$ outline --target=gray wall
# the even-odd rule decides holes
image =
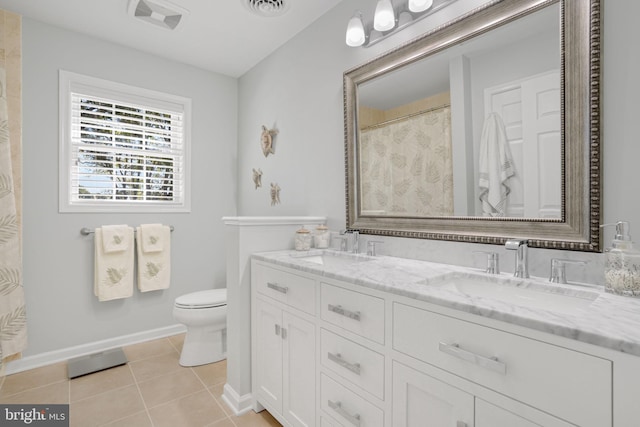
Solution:
[[[343,143],[342,73],[410,39],[461,12],[482,3],[461,0],[444,10],[449,16],[430,17],[370,48],[348,48],[344,42],[345,26],[355,10],[361,9],[370,17],[375,4],[365,0],[345,0],[239,79],[239,113],[238,211],[242,215],[293,214],[327,215],[331,229],[343,228],[345,223]],[[603,222],[611,222],[621,219],[631,221],[636,240],[640,239],[640,203],[637,166],[640,161],[640,145],[635,123],[640,115],[640,108],[635,95],[640,92],[640,83],[636,72],[640,67],[640,52],[630,40],[640,40],[640,29],[633,18],[640,14],[640,3],[604,1],[603,15],[603,111],[602,115],[603,147]],[[473,250],[502,250],[496,247],[410,239],[387,239],[380,252],[467,265],[478,265],[478,260],[471,255]],[[558,256],[589,260],[587,269],[569,273],[584,281],[602,282],[602,255],[543,250],[535,250],[533,274],[544,276],[548,274],[548,258]],[[254,167],[261,167],[264,172],[263,183],[277,181],[282,189],[280,206],[270,208],[266,189],[253,190],[249,174]],[[280,131],[277,139],[275,156],[264,159],[258,147],[260,124],[277,125]],[[504,254],[503,271],[512,271],[512,254]],[[603,239],[608,245],[612,232],[606,231]]]
[[[23,78],[24,282],[28,311],[29,345],[26,356],[176,324],[172,317],[173,298],[183,293],[224,286],[225,266],[222,216],[236,214],[235,192],[237,123],[237,80],[158,58],[141,52],[49,26],[29,19],[23,19]],[[174,214],[58,214],[58,73],[60,69],[192,98],[192,213]],[[102,224],[139,224],[156,222],[171,224],[176,228],[172,236],[172,283],[170,289],[142,294],[137,292],[129,299],[99,303],[93,293],[93,238],[80,236],[81,227],[93,228]]]

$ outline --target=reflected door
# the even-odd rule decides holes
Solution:
[[[490,88],[485,91],[485,104],[486,114],[494,112],[502,116],[516,169],[516,175],[509,180],[511,190],[507,206],[507,216],[512,217],[543,218],[561,218],[561,177],[561,136],[560,79],[559,70]]]

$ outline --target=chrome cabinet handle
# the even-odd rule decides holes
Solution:
[[[359,363],[350,363],[344,360],[339,353],[334,354],[328,351],[327,355],[328,359],[332,361],[342,367],[349,370],[359,376],[361,371]]]
[[[281,326],[277,324],[275,324],[275,333],[276,335],[280,335],[281,330]]]
[[[288,287],[284,287],[277,284],[278,283],[267,282],[267,287],[281,293],[286,294],[288,291]]]
[[[342,306],[329,304],[328,306],[328,310],[335,313],[346,317],[357,321],[360,321],[360,312],[358,311],[356,312],[352,311],[342,308]]]
[[[506,372],[506,364],[500,361],[495,357],[488,357],[482,356],[464,349],[460,348],[458,344],[448,344],[441,342],[439,344],[439,350],[447,354],[460,359],[477,365],[504,375]]]
[[[360,416],[359,414],[351,415],[341,406],[341,402],[334,402],[328,399],[328,406],[341,416],[351,423],[354,427],[359,427],[361,423]]]
[[[287,337],[287,330],[285,328],[281,328],[281,335],[282,339],[286,339]]]

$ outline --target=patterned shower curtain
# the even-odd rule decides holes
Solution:
[[[453,180],[451,134],[451,108],[447,106],[371,128],[362,130],[360,144],[360,165],[362,205],[363,213],[388,216],[448,216],[453,214]]]
[[[0,69],[0,376],[4,371],[4,362],[9,358],[15,357],[25,349],[27,341],[26,330],[26,316],[24,296],[22,281],[22,264],[17,213],[12,174],[12,163],[8,121],[6,81],[6,74],[4,69]]]

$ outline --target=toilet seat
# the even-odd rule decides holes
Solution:
[[[226,306],[227,292],[226,288],[222,289],[216,289],[196,292],[183,295],[175,299],[175,308],[192,309],[202,309]]]

